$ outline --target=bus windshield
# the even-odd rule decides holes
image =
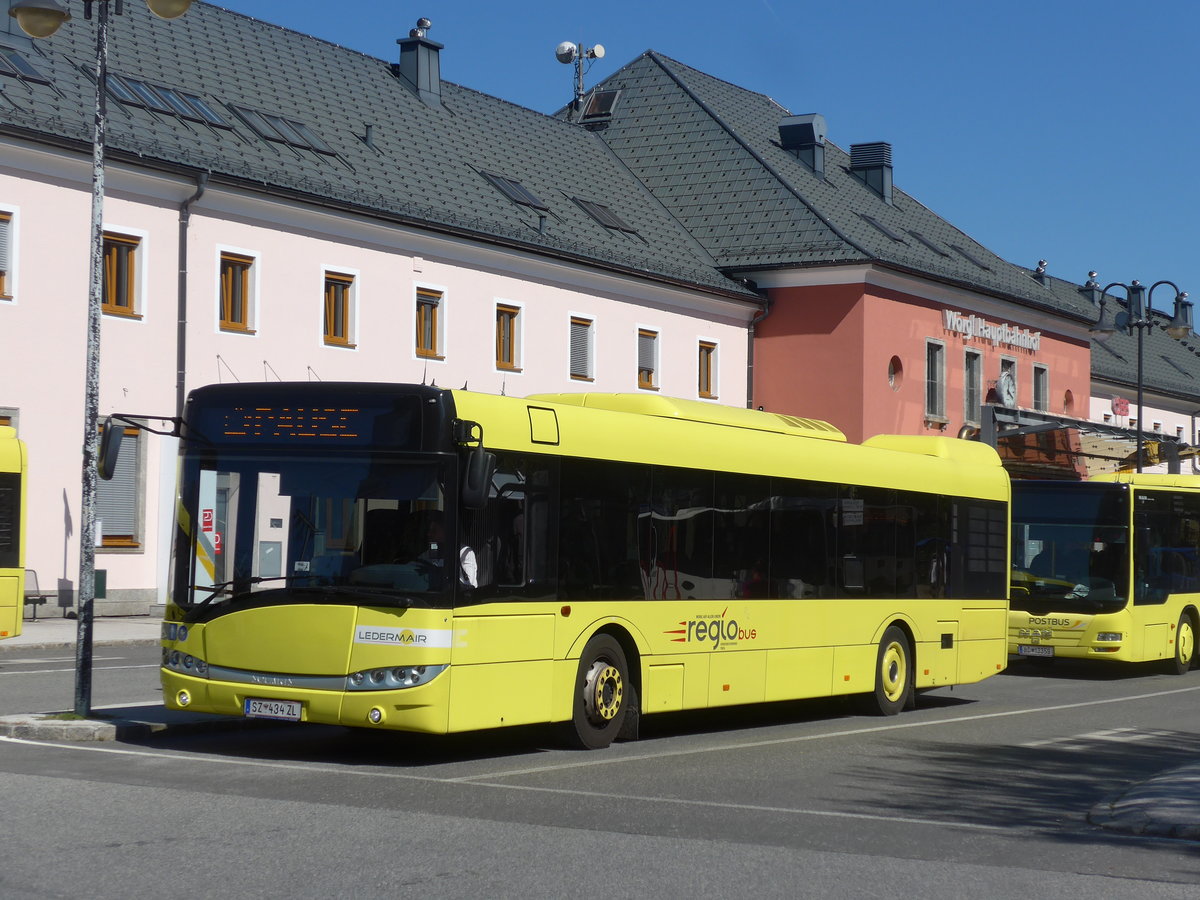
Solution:
[[[1129,600],[1129,538],[1127,492],[1107,486],[1081,490],[1079,485],[1068,486],[1013,482],[1011,608],[1041,615],[1056,612],[1091,614],[1121,610]]]
[[[451,586],[444,577],[448,527],[454,526],[446,507],[447,460],[429,455],[350,452],[333,456],[316,453],[269,454],[206,448],[185,457],[181,485],[177,558],[187,562],[174,573],[174,603],[186,610],[244,605],[323,602],[437,606],[448,605]]]

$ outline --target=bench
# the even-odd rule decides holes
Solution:
[[[48,600],[55,598],[57,594],[40,591],[36,570],[25,569],[24,604],[33,606],[33,620],[37,619],[37,608]]]

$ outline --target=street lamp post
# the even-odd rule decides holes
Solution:
[[[77,614],[76,668],[74,712],[82,717],[90,714],[92,686],[92,633],[95,590],[95,567],[98,429],[99,423],[99,370],[103,288],[103,231],[104,163],[106,135],[106,92],[109,20],[111,12],[122,13],[122,0],[84,0],[85,19],[92,18],[93,7],[97,5],[94,71],[96,89],[94,111],[89,273],[82,466],[82,492],[80,510],[80,561]],[[19,0],[10,6],[9,13],[32,38],[50,38],[70,16],[65,6],[55,0]],[[187,11],[192,0],[145,0],[152,13],[162,18],[177,18]]]
[[[1175,303],[1173,317],[1165,327],[1167,335],[1181,341],[1193,331],[1192,303],[1188,299],[1188,293],[1182,292],[1172,281],[1160,280],[1147,288],[1136,279],[1129,284],[1114,282],[1104,287],[1099,296],[1100,318],[1092,330],[1093,335],[1101,336],[1120,329],[1129,334],[1137,328],[1137,364],[1136,387],[1137,392],[1136,471],[1142,473],[1144,461],[1144,331],[1153,325],[1151,300],[1155,289],[1166,284],[1175,291]],[[1109,290],[1118,286],[1126,291],[1126,310],[1106,320],[1104,310],[1105,300]],[[1091,272],[1087,288],[1093,289],[1098,286],[1094,280],[1096,273]]]

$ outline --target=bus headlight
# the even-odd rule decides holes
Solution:
[[[385,669],[374,669],[355,672],[347,676],[346,689],[351,691],[374,690],[392,690],[414,687],[432,680],[449,666],[446,665],[423,665],[419,666],[402,666]]]
[[[1123,640],[1123,633],[1117,632],[1101,632],[1096,635],[1096,641],[1115,642],[1119,642]]]
[[[184,654],[177,650],[170,650],[163,648],[163,654],[162,667],[169,670],[197,677],[205,678],[209,677],[209,667],[206,661],[199,657],[189,654]]]

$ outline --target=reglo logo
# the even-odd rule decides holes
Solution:
[[[673,642],[688,643],[711,643],[715,649],[733,645],[741,641],[755,640],[758,632],[753,628],[742,628],[736,619],[727,618],[728,607],[719,616],[714,614],[697,616],[696,618],[679,622],[679,628],[665,630],[664,634],[676,636],[670,638]]]

